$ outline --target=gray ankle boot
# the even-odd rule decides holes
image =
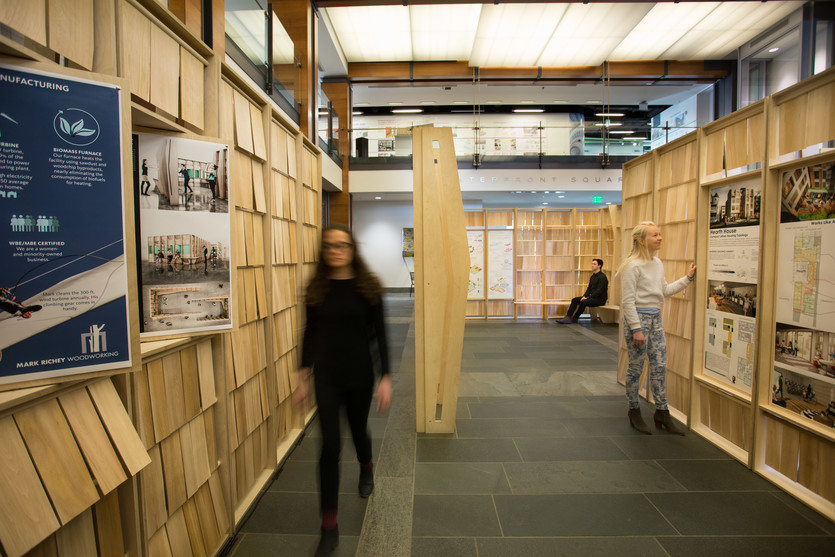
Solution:
[[[654,416],[654,420],[655,426],[659,429],[667,429],[669,433],[685,436],[685,431],[678,426],[673,420],[670,414],[669,410],[664,410],[656,409]]]
[[[631,426],[640,432],[647,434],[651,434],[651,431],[647,424],[643,421],[640,410],[639,408],[630,408],[628,412],[628,416],[630,421]]]

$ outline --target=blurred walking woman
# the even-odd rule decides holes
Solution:
[[[646,220],[634,227],[632,234],[633,241],[631,254],[621,264],[616,274],[621,275],[621,307],[623,314],[623,332],[628,354],[628,367],[626,377],[626,393],[629,407],[628,416],[632,427],[645,434],[651,434],[650,429],[642,419],[638,395],[639,381],[645,357],[649,358],[649,377],[655,405],[654,423],[659,430],[665,428],[671,433],[684,435],[684,430],[673,422],[668,409],[666,395],[666,341],[661,316],[661,309],[664,299],[685,289],[693,280],[696,268],[691,262],[685,276],[670,284],[666,282],[663,265],[657,254],[661,246],[662,238],[659,228],[652,222]]]
[[[309,378],[312,372],[322,436],[319,470],[320,504],[322,519],[322,534],[316,555],[330,555],[338,545],[337,509],[339,484],[340,432],[340,411],[344,406],[360,466],[359,495],[367,498],[373,490],[372,450],[367,422],[375,381],[375,351],[378,356],[381,378],[377,391],[377,411],[382,412],[388,408],[391,398],[391,383],[382,299],[382,286],[360,257],[351,232],[347,227],[336,225],[323,230],[320,259],[306,294],[307,322],[303,340],[299,387],[294,393],[295,402],[300,403],[307,399]]]

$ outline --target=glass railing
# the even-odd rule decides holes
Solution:
[[[286,31],[273,11],[274,4],[263,0],[235,0],[224,4],[225,14],[226,52],[241,68],[245,73],[257,83],[297,122],[299,117],[296,99],[300,98],[301,69],[294,55],[294,45]]]

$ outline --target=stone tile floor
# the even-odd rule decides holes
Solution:
[[[370,418],[376,464],[376,492],[366,501],[356,495],[358,468],[346,428],[344,435],[339,521],[341,540],[336,555],[401,557],[678,556],[822,556],[835,552],[835,525],[694,434],[678,437],[655,431],[651,437],[637,433],[628,425],[623,387],[617,384],[617,327],[582,320],[574,326],[538,321],[467,321],[455,434],[436,436],[415,433],[413,298],[395,294],[385,297],[395,396],[388,414]],[[318,434],[315,421],[240,529],[227,552],[231,557],[312,555],[319,539],[317,484]],[[645,420],[651,417],[650,405],[644,407]]]

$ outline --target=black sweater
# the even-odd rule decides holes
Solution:
[[[585,297],[599,299],[605,302],[608,297],[608,279],[602,271],[592,274],[586,292],[582,295]]]
[[[376,304],[372,305],[357,292],[355,279],[342,280],[330,280],[330,289],[321,305],[307,307],[307,322],[303,341],[301,367],[314,367],[314,373],[349,381],[361,378],[375,370],[375,347],[379,358],[377,369],[384,375],[390,372],[382,299]]]

